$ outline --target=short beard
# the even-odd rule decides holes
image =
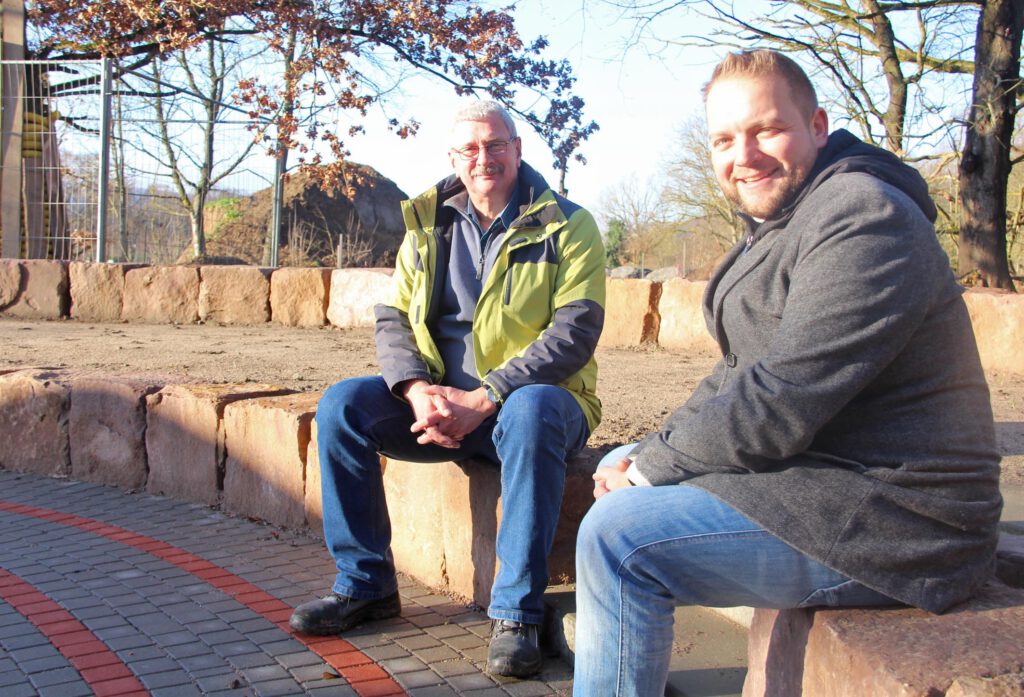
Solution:
[[[733,182],[727,182],[723,187],[723,192],[727,199],[743,213],[758,220],[766,220],[774,217],[795,200],[807,179],[808,171],[794,171],[791,175],[786,177],[781,188],[773,193],[768,199],[761,198],[752,205],[744,200],[740,195],[738,186]]]

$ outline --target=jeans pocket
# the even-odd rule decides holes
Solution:
[[[838,584],[818,589],[809,594],[798,606],[802,608],[819,606],[832,607],[897,605],[897,601],[852,580],[848,580]]]

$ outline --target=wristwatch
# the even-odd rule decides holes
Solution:
[[[501,405],[501,401],[497,393],[493,390],[491,386],[485,384],[484,386],[488,400],[493,403],[496,407],[500,409]]]

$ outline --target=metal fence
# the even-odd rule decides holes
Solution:
[[[192,236],[190,213],[197,169],[196,155],[203,147],[194,140],[202,125],[189,116],[189,106],[203,105],[203,96],[153,86],[151,76],[122,73],[109,61],[4,61],[0,61],[0,96],[3,106],[2,147],[0,154],[0,257],[174,263],[189,249]],[[218,150],[211,166],[245,155],[233,170],[205,195],[208,203],[223,197],[240,197],[273,186],[275,162],[258,148],[247,148],[254,138],[248,118],[220,118],[216,124]],[[163,93],[163,119],[155,116],[153,99]]]

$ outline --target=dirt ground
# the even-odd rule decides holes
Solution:
[[[342,378],[377,373],[371,329],[292,329],[271,324],[255,327],[192,325],[91,324],[74,321],[24,321],[0,317],[0,370],[33,366],[66,367],[91,373],[181,375],[205,382],[255,382],[276,384],[302,391],[320,391]],[[682,403],[715,362],[711,353],[684,354],[654,347],[634,349],[598,349],[599,393],[604,405],[604,420],[589,442],[600,450],[638,439],[658,427],[667,415]],[[1003,461],[1003,488],[1024,489],[1024,376],[992,373],[988,375]]]

